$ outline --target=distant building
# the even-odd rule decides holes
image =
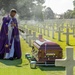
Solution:
[[[55,14],[55,18],[58,19],[60,19],[60,15],[59,14]]]
[[[55,14],[55,18],[58,19],[64,19],[64,14]]]

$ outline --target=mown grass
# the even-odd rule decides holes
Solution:
[[[21,38],[21,42],[22,54],[22,59],[10,61],[11,60],[0,60],[0,75],[38,75],[43,74],[41,75],[46,75],[45,72],[41,71],[40,68],[34,69],[30,69],[30,66],[28,61],[25,57],[25,53],[29,52],[30,54],[31,50],[31,49],[25,41]]]
[[[29,62],[25,57],[25,53],[31,53],[31,47],[28,47],[30,46],[26,43],[25,39],[24,41],[22,37],[21,39],[21,43],[22,55],[22,59],[10,61],[11,60],[0,60],[0,75],[65,75],[65,68],[61,67],[49,67],[51,66],[47,67],[42,66],[44,67],[39,67],[38,65],[37,69],[30,69],[30,65]],[[43,37],[45,38],[53,41],[57,43],[62,47],[63,51],[63,58],[65,58],[65,53],[66,55],[65,50],[66,46],[69,46],[67,45],[66,44],[66,36],[62,34],[61,36],[61,38],[62,36],[61,41],[59,41],[57,40],[58,36],[58,35],[59,34],[55,33],[55,38],[53,39],[52,40],[51,36],[52,35],[50,31],[50,37],[47,36],[47,30],[46,32],[46,37],[44,34]],[[70,46],[74,47],[74,58],[75,56],[75,39],[71,34],[70,37]],[[37,28],[32,29],[35,31],[37,31]],[[37,32],[37,37],[40,33]],[[75,67],[74,69],[74,75],[75,75]]]
[[[58,33],[55,32],[54,35],[54,39],[52,39],[52,32],[50,30],[50,36],[49,38],[48,33],[46,29],[46,35],[44,35],[44,30],[42,31],[43,33],[42,34],[44,38],[45,38],[54,42],[58,43],[61,47],[63,50],[63,58],[65,58],[66,52],[66,47],[68,46],[72,46],[74,49],[74,56],[73,54],[75,60],[75,36],[74,38],[72,34],[71,36],[70,34],[69,39],[70,37],[69,42],[71,44],[67,45],[66,42],[66,34],[65,36],[62,32],[61,35],[61,41],[58,41]],[[59,69],[54,67],[50,67],[48,68],[46,67],[42,68],[44,69],[45,68],[45,70],[44,70],[46,73],[46,75],[65,75],[65,70],[60,70],[60,67]],[[32,29],[34,30],[32,30],[33,32],[36,31],[36,33],[37,37],[40,33],[38,33],[38,28],[33,27]],[[64,32],[66,32],[66,28],[64,28]],[[74,69],[74,75],[75,75],[75,67]],[[72,32],[71,28],[70,31],[71,32]],[[48,70],[47,72],[46,68],[48,69]]]

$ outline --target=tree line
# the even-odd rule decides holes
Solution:
[[[55,14],[51,8],[49,7],[44,6],[45,0],[0,0],[0,11],[2,9],[6,12],[4,13],[9,13],[10,11],[10,9],[15,8],[17,11],[19,15],[20,20],[21,19],[30,20],[36,20],[41,21],[49,19],[55,19]],[[74,9],[74,10],[69,10],[64,13],[65,14],[60,14],[60,18],[62,19],[63,18],[67,19],[71,19],[75,18],[75,4],[75,0],[73,1]]]
[[[51,8],[50,7],[46,8],[47,7],[42,5],[45,3],[45,0],[0,0],[0,11],[2,9],[6,12],[4,13],[8,13],[11,11],[9,10],[13,8],[17,9],[19,16],[20,14],[20,19],[30,20],[30,19],[42,21],[45,19],[53,19],[54,18],[54,14]]]
[[[73,2],[74,9],[72,10],[68,10],[63,14],[59,17],[61,18],[70,19],[74,19],[75,17],[75,0]]]

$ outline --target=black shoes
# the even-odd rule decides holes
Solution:
[[[12,57],[10,57],[9,60],[14,60],[14,58]]]

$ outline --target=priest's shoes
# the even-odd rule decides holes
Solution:
[[[10,57],[9,60],[14,60],[14,58],[12,57]]]

